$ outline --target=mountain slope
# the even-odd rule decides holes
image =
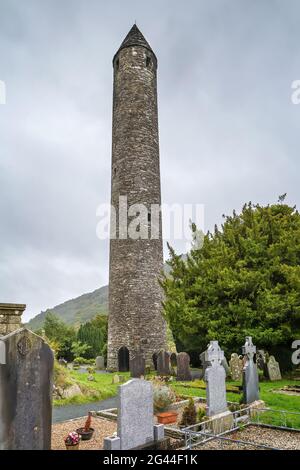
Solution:
[[[74,299],[69,300],[51,309],[47,309],[46,311],[42,312],[29,321],[27,325],[29,329],[34,330],[41,328],[46,317],[47,313],[53,313],[69,325],[80,325],[80,324],[90,320],[98,314],[108,315],[108,286],[104,286],[92,292],[84,294]]]
[[[107,315],[108,313],[108,286],[104,286],[92,292],[84,294],[74,299],[69,300],[51,309],[47,309],[46,311],[42,312],[29,321],[27,325],[30,330],[36,330],[42,327],[47,313],[53,313],[68,324],[77,326],[90,320],[98,314]],[[170,271],[170,268],[165,262],[164,267],[164,272],[168,275]],[[185,259],[187,255],[180,255]]]

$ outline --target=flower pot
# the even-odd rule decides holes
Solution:
[[[73,445],[67,444],[65,442],[66,448],[66,450],[79,450],[79,443]]]
[[[174,411],[170,411],[168,412],[163,412],[156,415],[158,420],[158,423],[161,424],[171,424],[176,423],[177,419],[178,413]]]
[[[90,440],[92,438],[94,431],[94,429],[90,427],[88,431],[85,431],[83,427],[81,428],[79,428],[75,431],[82,437],[80,438],[84,441]]]

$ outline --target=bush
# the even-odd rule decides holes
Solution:
[[[76,365],[86,365],[90,364],[92,365],[94,364],[94,360],[92,359],[86,359],[82,357],[78,356],[80,357],[76,357],[73,362]]]
[[[201,422],[207,419],[206,412],[205,413],[205,408],[201,407],[198,409],[197,416],[197,421],[200,422]]]
[[[153,396],[154,410],[155,412],[160,411],[162,411],[173,402],[175,401],[176,397],[175,393],[166,385],[162,385],[159,383],[155,383],[153,386]]]
[[[194,402],[192,398],[190,398],[188,403],[186,407],[184,408],[181,421],[180,424],[183,426],[190,426],[196,424],[196,420],[197,416],[196,409]]]
[[[59,364],[57,360],[55,360],[54,363],[54,368],[53,381],[55,386],[57,387],[66,388],[70,385],[72,384],[72,380],[70,376],[70,374],[67,368]]]

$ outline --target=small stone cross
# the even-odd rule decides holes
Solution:
[[[210,341],[207,351],[207,360],[211,363],[212,367],[216,367],[219,366],[224,358],[224,353],[221,349],[218,343],[218,341]]]
[[[256,352],[256,346],[254,346],[252,341],[252,337],[248,336],[246,338],[245,344],[242,349],[243,354],[246,355],[251,360]]]

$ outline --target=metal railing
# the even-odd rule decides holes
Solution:
[[[217,429],[219,426],[215,425],[217,420],[211,419],[198,424],[186,427],[182,431],[185,435],[185,448],[190,449],[196,446],[202,446],[211,441],[218,441],[219,448],[224,448],[227,444],[238,446],[261,449],[278,450],[279,448],[268,445],[261,442],[260,443],[235,439],[227,435],[251,425],[291,431],[300,432],[300,413],[283,410],[276,410],[268,408],[258,408],[248,407],[232,412],[232,422],[228,421],[228,418],[219,418],[219,424],[222,428],[222,419],[227,419],[226,425],[227,430],[219,433],[215,432],[213,428]],[[299,428],[290,425],[294,421],[299,422]]]

